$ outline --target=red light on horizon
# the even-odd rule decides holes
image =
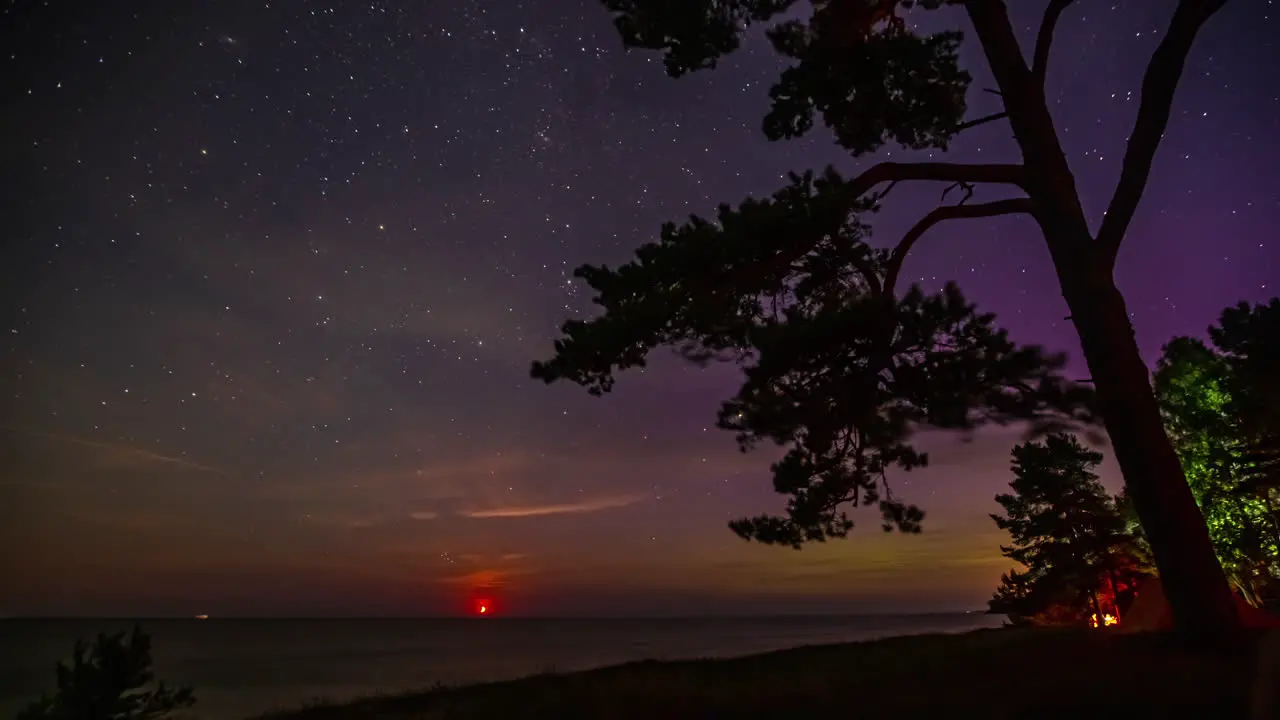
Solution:
[[[492,600],[488,598],[476,598],[473,604],[473,614],[479,617],[494,615],[494,604]]]

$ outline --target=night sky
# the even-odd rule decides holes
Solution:
[[[821,130],[800,141],[768,143],[759,127],[780,62],[757,40],[713,72],[669,80],[656,53],[624,52],[604,10],[593,0],[116,3],[8,2],[0,11],[3,93],[3,352],[0,363],[0,614],[422,615],[459,612],[476,592],[490,595],[506,615],[624,615],[948,610],[981,607],[1010,562],[1000,557],[992,496],[1004,488],[1017,429],[922,438],[933,466],[893,481],[929,513],[922,536],[883,535],[872,511],[849,540],[797,551],[744,543],[725,527],[730,518],[782,508],[769,486],[769,451],[744,456],[714,424],[715,407],[737,387],[734,368],[690,368],[665,353],[602,399],[528,379],[530,361],[548,357],[561,320],[591,310],[587,290],[570,276],[579,263],[621,263],[664,222],[782,187],[782,173],[833,164],[852,172],[885,156],[849,160]],[[1208,24],[1194,48],[1152,179],[1119,260],[1118,276],[1149,363],[1173,334],[1201,334],[1225,305],[1277,295],[1280,215],[1280,8],[1269,0],[1234,0]],[[1094,228],[1112,191],[1143,74],[1175,3],[1083,1],[1063,16],[1049,78],[1050,97]],[[1080,354],[1041,236],[1026,217],[942,225],[916,248],[905,273],[931,290],[952,278],[1020,340]],[[939,187],[897,188],[877,221],[877,243],[889,244],[938,200]],[[1006,123],[992,123],[964,134],[947,159],[1004,162],[1015,158]],[[966,43],[974,117],[998,110],[976,43]],[[1013,12],[1025,45],[1044,3],[1017,1]],[[922,18],[924,28],[965,21],[949,10]],[[1119,489],[1110,459],[1103,476]]]

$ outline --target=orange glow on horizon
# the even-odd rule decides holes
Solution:
[[[482,597],[474,599],[472,609],[472,614],[478,617],[494,615],[494,603],[489,597]]]

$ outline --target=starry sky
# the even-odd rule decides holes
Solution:
[[[665,222],[780,188],[784,172],[833,164],[850,173],[876,160],[844,157],[825,130],[793,142],[767,143],[759,127],[780,62],[757,37],[714,72],[669,80],[656,53],[624,52],[604,10],[593,0],[277,2],[7,3],[0,9],[4,236],[0,415],[0,614],[430,615],[458,613],[479,592],[509,615],[633,615],[953,610],[981,607],[1010,562],[1000,557],[992,496],[1005,488],[1016,429],[920,438],[934,464],[895,482],[929,513],[922,536],[884,535],[868,514],[849,540],[796,551],[744,543],[725,528],[727,519],[782,508],[768,481],[769,452],[744,455],[713,425],[716,406],[737,387],[733,368],[694,369],[663,353],[603,399],[528,379],[529,361],[548,357],[561,320],[591,310],[586,290],[570,276],[579,263],[623,262]],[[1149,362],[1171,335],[1202,333],[1224,305],[1276,295],[1280,184],[1279,9],[1271,0],[1234,0],[1201,32],[1117,273]],[[1115,183],[1146,60],[1158,42],[1174,3],[1080,1],[1062,18],[1048,84],[1054,112],[1095,228]],[[941,225],[917,248],[904,273],[931,289],[952,278],[1020,340],[1080,354],[1042,240],[1028,219],[1012,217]],[[898,188],[876,221],[878,243],[890,243],[937,202],[938,187]],[[967,131],[947,159],[1008,162],[1016,156],[1005,123]],[[974,116],[998,110],[977,44],[966,43]],[[1026,48],[1043,3],[1017,1],[1012,13]],[[955,11],[912,17],[924,29],[967,23]],[[1118,489],[1113,461],[1101,473]]]

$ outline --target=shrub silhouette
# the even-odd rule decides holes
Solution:
[[[147,689],[153,682],[150,636],[136,626],[127,639],[124,632],[108,635],[100,633],[92,644],[77,639],[70,666],[61,662],[56,663],[57,689],[53,696],[43,695],[18,714],[17,720],[147,720],[169,717],[176,711],[194,706],[196,700],[190,687],[169,688],[161,681],[152,689]]]

